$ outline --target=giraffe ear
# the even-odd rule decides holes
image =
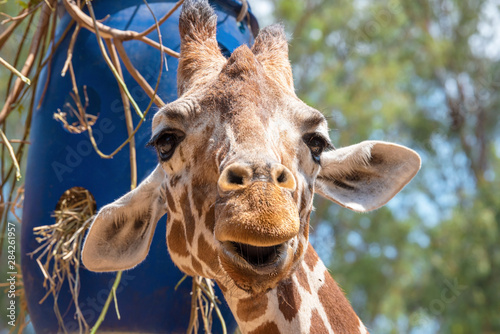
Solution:
[[[161,185],[166,176],[160,165],[139,186],[114,202],[103,207],[96,216],[84,243],[82,254],[82,261],[87,269],[98,272],[123,270],[132,268],[144,260],[149,250],[157,222],[166,212],[166,206],[161,194]]]
[[[288,41],[287,41],[283,25],[279,24],[273,24],[261,30],[252,47],[252,51],[268,73],[272,73],[271,77],[277,81],[282,87],[288,90],[294,91],[292,71],[288,55]]]
[[[364,212],[376,209],[384,205],[402,189],[416,174],[420,168],[421,162],[419,155],[414,151],[405,147],[391,143],[376,141],[366,141],[361,143],[332,151],[325,152],[321,157],[321,168],[315,184],[316,192],[325,197],[349,209],[360,212]]]
[[[183,5],[179,20],[179,29],[181,40],[181,47],[177,78],[179,96],[192,87],[194,83],[200,80],[206,80],[208,75],[212,72],[217,74],[226,61],[219,48],[216,36],[217,16],[207,0],[186,0]]]

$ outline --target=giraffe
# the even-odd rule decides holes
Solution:
[[[420,157],[413,150],[389,142],[369,141],[336,149],[329,140],[326,118],[317,110],[307,105],[296,96],[288,56],[288,45],[282,25],[272,25],[261,30],[252,47],[239,46],[227,60],[220,52],[216,39],[216,16],[206,0],[185,0],[179,19],[181,49],[178,70],[178,99],[162,107],[154,116],[150,145],[156,149],[159,161],[158,166],[138,187],[100,210],[87,234],[81,258],[86,268],[98,272],[130,269],[142,262],[147,255],[157,222],[167,212],[167,246],[172,260],[184,273],[214,279],[221,289],[242,333],[368,333],[365,327],[309,242],[309,219],[313,206],[313,194],[317,193],[346,208],[360,212],[374,210],[385,204],[413,178],[420,168]]]

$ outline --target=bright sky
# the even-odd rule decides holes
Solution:
[[[469,42],[472,52],[478,56],[484,56],[496,60],[500,60],[500,13],[499,9],[500,5],[500,0],[491,0],[484,4],[482,11],[483,20],[478,25],[479,35],[473,37]]]

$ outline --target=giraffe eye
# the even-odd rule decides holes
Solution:
[[[161,161],[166,161],[170,159],[174,153],[177,146],[181,143],[185,136],[183,133],[177,132],[172,132],[168,131],[160,134],[151,140],[148,144],[155,147],[159,157]]]
[[[303,137],[303,139],[306,144],[309,148],[311,152],[312,157],[315,162],[319,164],[320,162],[320,157],[324,150],[330,147],[331,144],[322,136],[316,133],[312,133],[314,134],[308,134]]]

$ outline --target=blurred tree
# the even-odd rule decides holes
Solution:
[[[500,333],[500,245],[499,240],[500,216],[499,181],[500,169],[499,106],[500,68],[499,35],[500,16],[497,2],[482,0],[357,1],[297,0],[277,0],[274,16],[283,21],[292,38],[290,52],[299,97],[331,117],[332,139],[339,146],[346,146],[368,138],[395,141],[414,148],[423,156],[423,168],[415,180],[385,208],[366,215],[354,214],[318,199],[312,241],[321,248],[323,258],[328,261],[335,277],[347,292],[352,303],[372,333]]]
[[[500,333],[500,197],[500,163],[499,110],[500,66],[499,10],[494,0],[388,0],[335,0],[274,0],[274,16],[283,22],[292,37],[290,52],[298,95],[330,117],[333,141],[338,146],[345,146],[366,139],[379,139],[395,141],[415,148],[423,156],[423,168],[414,181],[386,207],[366,215],[354,214],[317,198],[312,240],[351,300],[356,310],[372,333]],[[10,138],[22,132],[25,113],[19,113],[19,121],[4,129]],[[11,60],[18,48],[11,46],[2,50],[2,57]],[[0,81],[0,92],[6,92],[6,79]],[[11,7],[18,2],[8,1],[4,6]],[[2,69],[2,79],[9,73]]]

